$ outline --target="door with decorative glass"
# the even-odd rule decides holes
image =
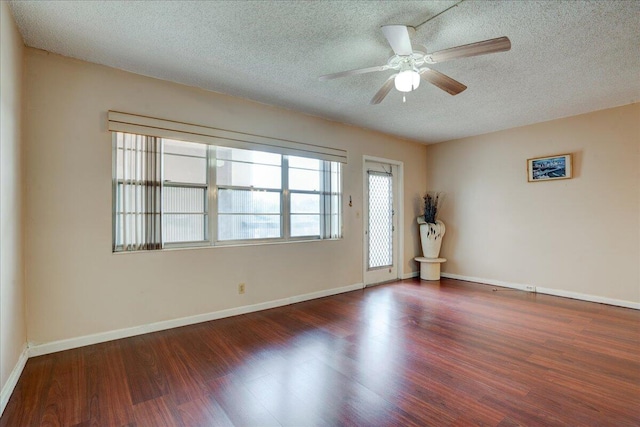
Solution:
[[[365,224],[365,266],[364,281],[365,285],[373,284],[398,279],[398,242],[397,223],[398,189],[397,166],[373,161],[365,161],[365,210],[364,214]]]

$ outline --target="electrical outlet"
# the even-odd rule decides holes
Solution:
[[[530,292],[531,292],[535,293],[536,291],[536,287],[531,285],[525,285],[525,291]]]
[[[245,292],[245,283],[240,283],[238,286],[238,294],[244,294]]]

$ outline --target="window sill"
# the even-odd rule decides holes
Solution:
[[[262,246],[283,245],[314,242],[330,242],[343,240],[343,238],[331,238],[321,239],[315,238],[317,239],[303,239],[271,241],[247,242],[238,243],[238,242],[215,245],[191,246],[176,246],[166,247],[162,249],[154,250],[121,251],[116,252],[112,251],[112,254],[116,255],[140,253],[158,253],[172,251],[195,250],[209,249],[232,248],[255,246]]]

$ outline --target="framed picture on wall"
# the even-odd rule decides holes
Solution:
[[[530,182],[546,181],[550,180],[567,179],[572,177],[572,154],[561,154],[552,156],[533,158],[527,160],[528,180]]]

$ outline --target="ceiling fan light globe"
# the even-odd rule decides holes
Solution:
[[[411,70],[407,70],[401,72],[397,74],[394,80],[395,87],[398,91],[403,92],[410,92],[418,88],[420,81],[420,75],[415,71]]]

